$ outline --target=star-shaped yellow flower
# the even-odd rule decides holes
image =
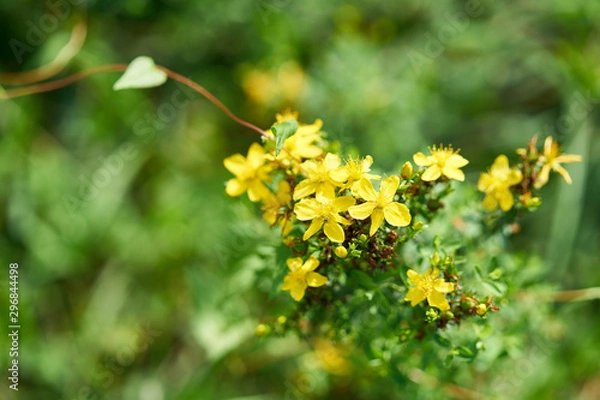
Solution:
[[[489,171],[481,174],[478,183],[478,189],[486,194],[483,202],[483,206],[486,210],[491,211],[495,210],[499,206],[505,212],[511,209],[514,203],[514,197],[510,189],[510,187],[521,182],[522,178],[522,172],[516,169],[510,169],[508,158],[504,155],[500,155],[495,160]]]
[[[583,158],[579,155],[561,154],[558,143],[554,141],[552,137],[548,136],[544,143],[543,153],[540,157],[540,161],[544,163],[535,183],[535,187],[539,188],[546,184],[548,181],[550,170],[554,170],[560,174],[568,184],[572,183],[569,173],[559,164],[564,163],[581,162]]]
[[[369,180],[373,179],[378,180],[382,178],[378,175],[370,174],[370,168],[373,163],[373,158],[368,154],[363,160],[357,159],[349,158],[345,166],[343,167],[347,173],[347,182],[344,186],[344,188],[351,188],[352,194],[356,196],[358,195],[358,189],[360,180],[364,178]]]
[[[411,302],[411,306],[414,306],[426,299],[429,305],[437,308],[442,311],[446,311],[450,309],[449,303],[443,295],[451,292],[455,289],[453,283],[449,282],[445,282],[443,278],[437,278],[439,274],[439,269],[435,268],[431,268],[424,274],[420,274],[410,268],[407,273],[409,281],[416,286],[411,288],[404,299]]]
[[[369,180],[363,178],[359,183],[357,190],[359,196],[367,202],[350,207],[348,211],[351,216],[356,219],[363,220],[370,216],[371,218],[370,236],[374,235],[381,225],[384,219],[391,225],[396,227],[407,226],[411,220],[410,210],[403,204],[394,201],[394,196],[399,185],[399,178],[396,176],[390,176],[382,181],[380,185],[380,193],[375,191],[372,184]]]
[[[348,176],[347,170],[340,168],[341,161],[338,155],[328,153],[322,161],[307,160],[301,164],[302,171],[306,175],[306,179],[299,182],[294,191],[293,198],[296,200],[306,197],[316,192],[316,197],[323,198],[323,197],[332,199],[335,195],[335,187],[342,187]]]
[[[301,221],[312,221],[309,227],[303,236],[303,241],[308,239],[322,228],[326,236],[333,242],[342,243],[345,239],[345,234],[343,229],[340,224],[349,225],[352,223],[338,214],[349,209],[349,207],[355,204],[355,199],[349,195],[344,197],[332,198],[323,197],[315,198],[306,198],[297,203],[294,209],[297,219]]]
[[[461,181],[464,181],[465,177],[463,172],[459,170],[470,162],[458,154],[459,150],[454,151],[451,146],[438,148],[434,147],[429,149],[431,155],[427,156],[420,152],[414,154],[413,161],[419,166],[423,166],[428,167],[421,177],[422,181],[435,181],[443,175],[450,179]]]
[[[312,256],[303,264],[302,258],[292,258],[287,260],[287,265],[290,271],[284,279],[282,290],[289,290],[291,295],[294,300],[299,301],[303,298],[307,287],[319,287],[327,283],[328,281],[327,277],[313,271],[319,266],[319,260]]]
[[[269,190],[264,184],[265,181],[271,181],[270,173],[272,169],[270,165],[265,163],[265,153],[262,147],[258,143],[253,143],[250,147],[246,158],[240,154],[236,154],[226,158],[224,162],[225,167],[236,176],[228,181],[226,187],[226,193],[230,196],[234,197],[239,196],[247,191],[249,199],[254,202],[257,202],[270,194]]]

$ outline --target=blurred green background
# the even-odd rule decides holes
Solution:
[[[275,236],[248,203],[225,197],[224,182],[229,176],[222,163],[224,156],[245,151],[257,134],[234,123],[209,102],[171,82],[157,89],[115,92],[110,89],[120,73],[102,73],[56,91],[0,102],[0,262],[2,266],[2,332],[8,330],[8,263],[19,262],[20,322],[20,392],[12,394],[3,375],[0,393],[1,399],[230,399],[247,400],[288,399],[477,398],[426,379],[409,379],[402,384],[390,377],[361,374],[338,376],[326,374],[308,345],[292,337],[282,339],[256,338],[253,330],[261,320],[273,314],[273,303],[258,286],[254,271],[270,259]],[[451,1],[442,2],[369,0],[360,2],[267,0],[194,1],[187,0],[87,2],[88,35],[84,46],[60,76],[104,64],[127,63],[141,54],[205,86],[240,117],[266,129],[286,106],[298,110],[304,123],[321,117],[329,137],[372,157],[380,171],[395,171],[416,152],[436,143],[452,143],[471,163],[464,169],[471,184],[500,152],[516,160],[514,151],[535,135],[557,137],[568,153],[582,154],[585,162],[566,166],[575,182],[571,187],[556,179],[543,189],[543,207],[523,222],[523,231],[512,239],[508,249],[539,254],[544,267],[538,278],[561,290],[600,286],[600,147],[598,103],[600,92],[600,2],[583,0]],[[465,366],[444,379],[493,398],[600,399],[600,300],[565,304],[520,303],[522,326],[512,347],[490,364]],[[0,73],[32,70],[52,60],[68,40],[83,1],[58,1],[0,3]],[[7,376],[9,340],[5,333],[0,338],[0,361]],[[498,335],[512,335],[502,331],[502,313],[495,315]],[[15,55],[14,39],[28,46]]]

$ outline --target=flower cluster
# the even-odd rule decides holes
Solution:
[[[511,167],[508,158],[504,155],[498,156],[488,171],[481,174],[477,186],[479,190],[485,193],[483,207],[489,211],[493,211],[499,207],[504,212],[509,211],[515,204],[515,193],[519,197],[518,207],[535,210],[541,203],[536,191],[548,183],[550,171],[557,171],[568,184],[572,183],[569,173],[562,167],[562,163],[582,162],[582,157],[578,155],[562,154],[558,144],[552,137],[548,136],[545,140],[541,154],[536,147],[537,137],[533,138],[528,144],[527,148],[518,149],[517,154],[521,156],[520,162]]]
[[[286,259],[277,260],[275,276],[282,277],[275,284],[279,290],[287,291],[298,306],[296,311],[283,319],[301,331],[308,326],[329,326],[332,320],[344,321],[350,317],[342,312],[342,304],[353,301],[365,291],[376,287],[392,310],[412,310],[418,317],[402,314],[406,318],[420,320],[422,324],[411,329],[416,339],[427,331],[427,323],[438,329],[467,317],[485,317],[487,312],[497,310],[489,296],[479,300],[473,291],[465,292],[460,283],[461,274],[451,251],[441,257],[438,252],[418,265],[406,263],[401,256],[403,245],[417,241],[420,234],[445,206],[443,199],[455,189],[451,181],[465,182],[465,175],[462,169],[470,162],[450,146],[433,146],[427,155],[417,152],[410,161],[404,163],[397,174],[377,174],[372,171],[374,160],[368,155],[363,158],[344,157],[338,152],[339,145],[328,141],[320,119],[311,124],[298,123],[298,114],[287,111],[277,115],[273,130],[265,132],[263,144],[252,143],[246,157],[238,153],[225,159],[223,164],[234,176],[226,185],[226,193],[234,197],[247,193],[249,201],[261,204],[262,218],[273,227],[279,225]],[[515,196],[527,210],[540,203],[534,192],[546,183],[550,170],[558,171],[570,183],[569,176],[560,164],[581,160],[578,156],[562,155],[554,141],[548,138],[540,155],[535,148],[535,141],[531,142],[527,150],[518,150],[523,160],[512,167],[505,155],[498,156],[489,170],[481,174],[477,188],[484,193],[482,208],[491,212],[498,208],[505,212],[514,208]],[[278,127],[289,122],[298,127],[295,131],[278,138],[281,131]],[[315,314],[315,309],[331,310]]]

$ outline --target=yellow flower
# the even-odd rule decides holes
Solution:
[[[335,345],[329,340],[322,338],[320,338],[315,341],[315,352],[324,370],[336,375],[348,375],[351,371],[351,363],[346,358],[346,351],[342,350],[339,345]]]
[[[358,195],[367,202],[350,207],[348,211],[353,218],[363,220],[370,216],[371,218],[370,236],[372,236],[380,227],[384,219],[391,225],[398,227],[407,226],[411,220],[411,216],[409,210],[405,205],[394,201],[394,196],[399,185],[399,178],[396,176],[390,176],[382,181],[380,185],[380,193],[375,191],[371,182],[367,179],[363,179],[359,182]]]
[[[516,169],[510,169],[508,158],[504,155],[500,155],[495,160],[489,171],[481,174],[478,183],[478,189],[486,194],[483,202],[483,206],[486,210],[493,211],[499,206],[503,211],[507,211],[511,209],[514,203],[514,197],[510,189],[510,187],[519,183],[522,179],[522,172]]]
[[[540,157],[540,160],[543,164],[541,171],[535,183],[535,187],[539,188],[546,184],[548,180],[550,170],[554,170],[560,174],[568,184],[572,183],[569,173],[559,164],[564,163],[581,162],[582,158],[580,155],[560,154],[560,150],[557,142],[553,141],[552,137],[548,136],[544,143],[543,153]]]
[[[282,207],[284,207],[290,203],[292,199],[290,185],[285,179],[279,182],[277,191],[275,194],[271,193],[262,200],[263,204],[262,208],[264,212],[262,218],[272,226],[276,224],[277,220],[282,213],[280,212]],[[286,216],[280,220],[280,225],[282,228],[282,233],[284,236],[288,234],[292,228],[292,224]]]
[[[373,159],[369,154],[362,160],[349,158],[345,166],[344,167],[347,173],[347,183],[343,186],[346,188],[351,188],[352,194],[357,196],[358,191],[359,183],[362,178],[378,180],[382,178],[378,175],[370,174],[370,168],[373,163]]]
[[[454,179],[460,181],[464,181],[465,177],[463,172],[459,169],[470,163],[465,158],[457,154],[460,150],[454,151],[450,145],[448,148],[442,147],[438,148],[434,147],[429,149],[431,156],[426,156],[420,152],[414,154],[413,161],[419,166],[423,166],[428,167],[421,177],[422,181],[435,181],[442,175],[443,175],[450,179]]]
[[[228,181],[226,187],[226,193],[230,196],[234,197],[239,196],[247,191],[250,200],[256,202],[268,196],[270,192],[263,182],[272,180],[270,174],[272,167],[264,162],[266,156],[262,147],[258,143],[253,143],[250,147],[246,158],[239,154],[232,155],[224,160],[224,164],[227,169],[236,176]]]
[[[309,227],[303,236],[303,241],[308,239],[322,228],[326,236],[333,242],[342,243],[345,239],[345,234],[343,229],[340,224],[349,225],[352,223],[338,214],[349,209],[349,207],[355,204],[355,198],[348,196],[333,198],[324,197],[303,199],[295,206],[294,211],[298,220],[303,221],[312,221]]]
[[[319,266],[319,260],[312,256],[303,264],[302,258],[293,258],[287,260],[287,265],[290,271],[284,279],[282,290],[289,290],[291,295],[294,300],[299,301],[304,297],[305,291],[308,286],[313,287],[320,287],[328,282],[328,278],[313,271]]]
[[[420,274],[410,268],[407,273],[409,281],[416,286],[411,288],[404,299],[411,302],[412,307],[426,299],[429,305],[437,308],[442,311],[446,311],[450,309],[449,303],[444,296],[445,293],[451,293],[454,289],[454,285],[450,282],[445,282],[443,278],[437,278],[439,274],[439,269],[435,268],[431,268],[424,274]]]
[[[322,161],[308,160],[301,164],[302,171],[306,175],[306,179],[302,180],[295,188],[293,196],[294,200],[303,198],[315,193],[317,197],[321,198],[325,197],[331,199],[335,197],[335,186],[342,186],[347,179],[348,173],[344,168],[340,168],[341,161],[338,155],[328,153]]]

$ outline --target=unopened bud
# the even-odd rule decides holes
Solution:
[[[401,169],[401,175],[404,179],[408,179],[412,176],[413,172],[413,167],[409,160],[408,161],[404,163]]]
[[[267,325],[263,324],[260,324],[256,327],[255,332],[256,336],[264,336],[268,334],[270,330],[270,329]]]
[[[334,251],[336,256],[343,259],[344,258],[346,258],[348,254],[348,250],[343,246],[337,246]]]
[[[285,324],[287,320],[287,318],[286,317],[282,315],[277,318],[277,322],[281,325]]]
[[[482,304],[477,305],[476,309],[476,313],[481,316],[485,315],[487,311],[487,305],[482,303]]]
[[[360,234],[358,238],[361,242],[366,242],[368,238],[367,235],[363,234]]]

